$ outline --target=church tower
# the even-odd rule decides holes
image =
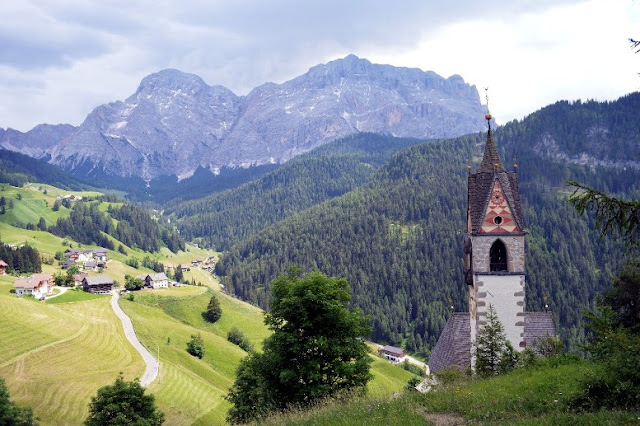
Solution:
[[[485,323],[487,310],[492,305],[505,329],[506,336],[515,349],[522,350],[525,346],[525,235],[523,217],[516,170],[516,164],[513,171],[506,171],[498,154],[491,127],[491,115],[487,113],[488,130],[486,144],[482,161],[476,172],[468,174],[468,196],[467,225],[464,248],[465,260],[465,280],[469,288],[469,314],[471,341],[475,341],[477,333]]]
[[[485,323],[489,306],[493,306],[505,330],[506,337],[517,351],[529,347],[535,348],[536,340],[549,336],[556,337],[555,321],[551,312],[525,312],[525,231],[516,170],[506,171],[498,154],[491,127],[491,115],[487,113],[488,131],[482,162],[474,174],[468,166],[468,184],[467,217],[464,248],[464,280],[469,290],[469,312],[453,312],[448,319],[428,362],[430,370],[435,373],[443,369],[455,366],[465,371],[474,367],[474,344],[477,335]]]

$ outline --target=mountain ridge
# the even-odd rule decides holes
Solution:
[[[353,55],[311,67],[307,73],[280,84],[266,83],[255,88],[245,96],[239,96],[223,86],[209,86],[199,76],[172,69],[163,70],[143,78],[135,93],[123,100],[97,106],[78,127],[67,125],[40,125],[26,133],[0,129],[0,147],[42,158],[65,169],[87,175],[97,170],[121,177],[140,177],[148,182],[157,177],[174,175],[181,179],[191,176],[199,166],[217,174],[221,169],[281,163],[324,143],[355,133],[366,132],[429,139],[473,133],[482,129],[484,111],[476,87],[467,83],[458,74],[445,79],[432,71],[375,64]]]

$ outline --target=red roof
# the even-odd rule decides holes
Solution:
[[[34,289],[40,286],[41,283],[50,281],[52,278],[52,274],[34,274],[29,277],[16,280],[13,285],[16,288],[21,288]]]

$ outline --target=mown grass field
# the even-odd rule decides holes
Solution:
[[[259,348],[263,339],[270,333],[263,322],[263,314],[260,309],[218,292],[209,292],[197,295],[176,296],[168,291],[161,290],[135,292],[134,302],[121,300],[121,305],[130,317],[143,344],[155,353],[159,350],[161,362],[159,379],[148,387],[155,394],[158,404],[166,415],[168,424],[199,424],[203,425],[220,424],[224,422],[229,405],[223,398],[234,381],[237,366],[246,353],[226,340],[227,331],[236,326]],[[387,398],[394,392],[402,390],[412,375],[400,368],[375,357],[372,369],[374,376],[368,390],[370,395]],[[217,296],[223,311],[221,319],[214,324],[207,323],[201,316],[207,305],[212,294]],[[198,333],[204,338],[206,352],[202,361],[191,356],[186,351],[186,345],[191,335]]]
[[[144,372],[144,362],[124,337],[121,324],[111,309],[109,296],[98,296],[72,290],[45,302],[12,296],[9,292],[17,276],[0,276],[0,340],[3,344],[0,354],[0,374],[6,381],[13,399],[20,404],[31,406],[41,425],[80,425],[86,416],[88,403],[99,387],[112,383],[120,371],[130,381]],[[147,390],[155,395],[157,405],[166,415],[168,425],[197,424],[223,424],[230,404],[223,399],[235,378],[236,368],[246,352],[226,340],[230,328],[238,327],[259,351],[263,340],[268,334],[262,310],[221,293],[219,283],[207,272],[195,267],[184,276],[204,285],[140,291],[134,293],[134,301],[120,300],[121,305],[132,320],[140,340],[154,354],[159,354],[161,364],[158,378]],[[11,224],[36,223],[43,216],[49,226],[70,213],[63,206],[55,213],[51,208],[57,196],[68,192],[47,185],[31,184],[24,188],[5,187],[2,195],[13,200],[13,208],[0,218],[0,238],[4,243],[29,244],[37,248],[44,259],[53,259],[54,254],[70,247],[84,247],[76,242],[57,237],[45,232],[15,227]],[[148,268],[133,268],[125,264],[127,259],[149,256],[165,263],[189,265],[194,258],[203,260],[216,253],[190,246],[184,252],[172,253],[165,248],[158,253],[147,253],[125,246],[127,255],[114,251],[108,251],[110,260],[104,272],[123,285],[125,274],[138,275],[151,272]],[[370,395],[388,398],[392,393],[403,389],[411,374],[374,357],[373,370],[374,378],[369,385]],[[222,318],[214,324],[207,323],[201,316],[213,294],[218,298],[223,311]],[[206,353],[202,361],[186,353],[186,343],[193,334],[201,334],[205,343]],[[55,261],[52,265],[43,264],[43,273],[61,272]],[[105,212],[109,203],[102,203],[99,208]],[[83,196],[100,194],[74,192]]]
[[[20,404],[31,406],[42,425],[72,425],[81,424],[87,413],[88,403],[99,387],[112,383],[120,371],[126,378],[132,379],[142,374],[144,367],[142,359],[126,340],[121,326],[109,304],[109,297],[68,303],[47,304],[9,295],[10,283],[3,279],[0,283],[0,340],[3,344],[0,354],[0,376],[5,379],[10,390],[12,398]]]

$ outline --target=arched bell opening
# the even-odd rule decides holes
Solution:
[[[507,250],[505,244],[499,239],[493,243],[490,249],[490,271],[508,271],[508,267]]]

